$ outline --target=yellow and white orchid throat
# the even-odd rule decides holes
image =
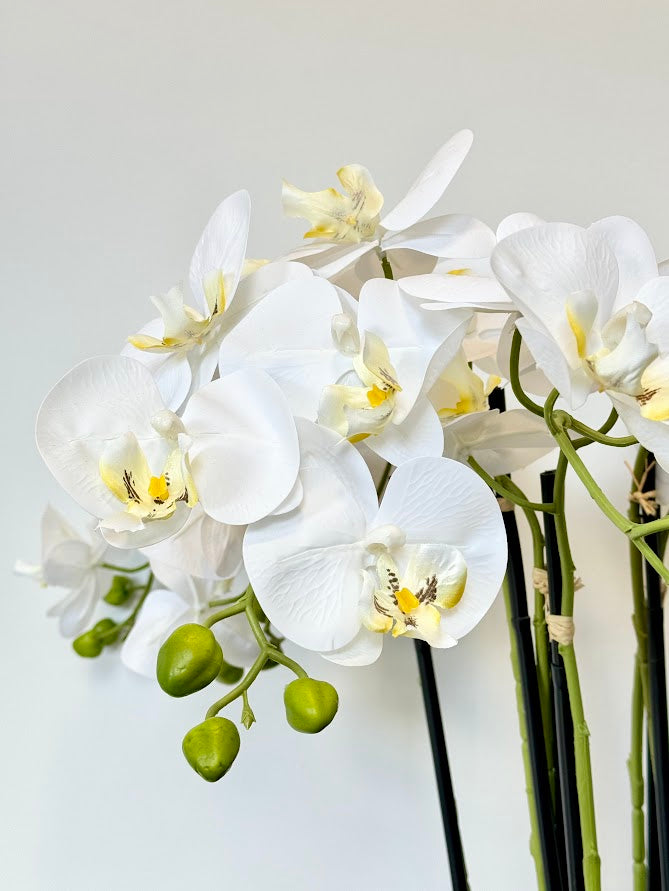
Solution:
[[[109,442],[99,460],[99,469],[102,480],[107,487],[125,507],[126,513],[141,521],[169,518],[174,513],[179,502],[184,502],[191,508],[197,503],[198,497],[190,471],[187,456],[178,445],[170,451],[158,477],[152,474],[146,457],[134,433],[127,433]]]
[[[472,369],[467,362],[465,352],[461,349],[441,374],[430,393],[430,397],[441,419],[447,421],[454,417],[475,412],[488,410],[488,397],[492,391],[502,381],[497,375],[490,375],[485,383]]]
[[[188,348],[203,342],[226,307],[225,281],[223,271],[216,269],[204,276],[202,283],[209,314],[205,316],[189,305],[185,304],[181,289],[175,286],[165,295],[150,297],[161,314],[164,327],[163,338],[158,338],[140,333],[128,337],[128,342],[138,349],[156,352],[168,352],[182,348]]]
[[[321,398],[318,418],[320,423],[333,429],[352,442],[358,442],[369,436],[381,433],[391,419],[395,408],[395,395],[402,390],[385,344],[377,335],[365,331],[362,346],[353,358],[354,373],[346,376],[343,383],[326,387]]]
[[[304,234],[304,238],[316,238],[357,243],[373,238],[377,229],[384,200],[382,195],[375,185],[369,171],[361,165],[353,164],[342,167],[336,174],[344,190],[344,195],[333,188],[315,192],[306,192],[285,181],[283,183],[282,198],[285,215],[308,220],[312,228]]]
[[[460,601],[465,590],[467,579],[467,568],[462,554],[456,548],[446,548],[447,552],[436,566],[419,550],[412,556],[403,577],[388,550],[382,550],[377,559],[375,570],[377,583],[372,598],[362,617],[363,625],[369,630],[381,633],[391,633],[393,637],[404,636],[420,638],[429,642],[437,639],[443,611],[453,609]]]

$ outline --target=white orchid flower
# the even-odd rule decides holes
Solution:
[[[489,608],[498,591],[506,566],[506,541],[501,513],[490,490],[469,468],[444,458],[421,458],[405,463],[392,475],[380,506],[368,468],[356,449],[327,429],[306,421],[298,421],[301,453],[300,477],[305,497],[296,511],[249,525],[244,541],[244,562],[252,585],[265,614],[282,634],[302,647],[321,652],[328,660],[357,666],[373,662],[380,655],[384,634],[425,639],[434,647],[449,647],[473,628]]]
[[[49,505],[44,511],[41,522],[41,565],[31,565],[18,560],[14,570],[19,574],[34,578],[40,585],[67,589],[67,595],[48,610],[48,615],[58,617],[60,632],[66,637],[75,637],[88,625],[97,604],[106,591],[111,574],[100,566],[109,547],[98,531],[92,528],[83,535],[79,534],[58,511]]]
[[[510,473],[525,467],[555,448],[555,442],[546,429],[544,421],[521,408],[502,413],[489,407],[488,396],[500,382],[499,377],[490,376],[486,382],[469,366],[463,348],[442,373],[428,395],[442,422],[444,434],[444,456],[465,463],[471,455],[491,476]]]
[[[281,262],[259,265],[245,260],[250,217],[250,199],[247,191],[241,190],[226,198],[218,207],[207,224],[196,247],[190,264],[189,281],[193,305],[188,304],[180,287],[174,287],[164,295],[150,297],[161,315],[130,337],[121,353],[144,363],[151,370],[168,408],[178,411],[190,394],[211,381],[216,370],[218,347],[222,336],[269,290],[290,279],[314,275],[304,264]]]
[[[361,275],[336,281],[356,293],[361,283],[368,279],[383,275],[380,258],[387,254],[396,276],[430,269],[437,257],[468,258],[488,255],[488,227],[471,217],[455,214],[423,219],[441,197],[467,155],[473,140],[472,131],[462,130],[457,133],[435,154],[401,201],[382,217],[384,199],[366,168],[357,164],[347,165],[336,172],[345,194],[331,188],[316,192],[306,192],[284,181],[282,196],[286,215],[309,220],[311,227],[304,237],[318,240],[309,248],[298,249],[288,256],[308,264],[323,277],[336,279],[355,263]]]
[[[441,423],[425,395],[440,370],[458,350],[469,316],[466,310],[434,318],[422,311],[417,302],[403,293],[397,282],[377,278],[364,284],[357,307],[357,323],[351,314],[355,305],[343,299],[343,293],[325,280],[315,279],[286,284],[267,296],[222,342],[219,363],[222,373],[244,366],[260,368],[270,374],[283,390],[294,414],[330,427],[352,442],[364,441],[368,447],[395,465],[418,455],[440,455],[442,450]]]
[[[116,547],[145,547],[173,535],[185,524],[190,510],[199,502],[207,515],[222,523],[242,526],[280,507],[289,496],[300,497],[295,483],[300,459],[294,422],[282,392],[269,376],[256,369],[246,369],[206,385],[191,397],[181,418],[166,408],[150,372],[140,362],[122,356],[92,358],[75,367],[52,389],[39,410],[36,429],[37,445],[46,463],[58,481],[81,506],[99,520],[103,536]]]
[[[540,368],[572,409],[578,409],[593,391],[606,392],[631,433],[656,454],[659,462],[669,467],[669,297],[669,279],[658,276],[657,260],[647,235],[634,221],[614,216],[593,224],[588,230],[570,224],[552,223],[515,233],[500,243],[492,256],[492,267],[523,316],[515,322]]]

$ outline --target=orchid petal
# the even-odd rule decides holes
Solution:
[[[495,234],[485,223],[469,216],[458,214],[451,214],[423,220],[400,232],[389,233],[381,239],[381,250],[408,249],[443,258],[476,258],[489,257],[496,244]]]
[[[183,420],[192,442],[189,453],[193,477],[204,511],[219,522],[241,525],[261,519],[280,505],[293,489],[299,465],[299,453],[297,435],[288,404],[278,385],[265,373],[257,369],[244,369],[208,384],[191,397],[183,415]]]
[[[244,563],[258,600],[272,623],[279,631],[301,646],[321,651],[335,650],[351,641],[359,629],[358,606],[363,564],[368,555],[362,544],[369,520],[376,513],[377,500],[373,482],[364,461],[354,447],[331,431],[303,420],[298,420],[301,453],[300,476],[304,491],[303,502],[290,514],[269,517],[248,527],[244,542]]]
[[[425,396],[420,395],[410,413],[400,425],[388,424],[381,434],[367,438],[364,442],[370,449],[393,465],[398,466],[412,459],[424,456],[441,456],[443,449],[443,432],[441,422],[433,406]]]
[[[241,190],[229,196],[218,206],[207,224],[195,249],[191,262],[189,273],[189,279],[191,290],[198,303],[201,310],[206,316],[212,315],[215,308],[219,313],[232,302],[242,271],[246,250],[250,218],[250,197],[247,191]],[[211,295],[207,296],[205,289],[207,278],[213,273],[219,273],[221,277],[223,305],[211,306]]]
[[[286,283],[266,296],[224,339],[220,347],[219,365],[222,376],[239,368],[258,368],[266,371],[281,388],[294,414],[315,420],[321,391],[326,385],[334,382],[341,372],[342,360],[332,340],[331,323],[333,316],[341,312],[341,305],[336,289],[325,280],[313,278]]]
[[[140,363],[127,357],[112,356],[89,359],[79,364],[61,379],[46,397],[39,411],[36,424],[37,446],[45,462],[61,486],[87,511],[97,517],[102,517],[119,509],[119,502],[105,485],[99,472],[99,460],[106,442],[112,438],[133,431],[139,439],[156,440],[157,434],[150,424],[151,417],[165,409],[159,391],[148,369]]]
[[[408,228],[422,218],[439,200],[459,169],[470,149],[473,141],[473,133],[469,130],[461,130],[442,146],[425,167],[402,200],[381,219],[381,227],[394,232]]]
[[[637,299],[638,292],[647,281],[658,276],[658,266],[654,250],[648,236],[639,224],[632,220],[621,216],[612,216],[593,223],[588,231],[603,235],[613,251],[617,260],[619,273],[618,295],[613,310],[619,309],[628,303]]]
[[[352,667],[363,666],[371,664],[377,660],[381,654],[383,646],[384,634],[374,632],[362,627],[358,633],[348,644],[335,650],[320,654],[328,661],[341,665]]]

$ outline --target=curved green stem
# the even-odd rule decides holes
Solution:
[[[522,341],[522,337],[519,331],[515,329],[513,334],[510,352],[510,381],[512,390],[518,401],[522,406],[532,413],[541,417],[545,416],[543,408],[533,401],[524,391],[520,383],[519,363]]]
[[[488,474],[478,462],[471,455],[468,459],[469,464],[491,489],[514,504],[524,509],[532,511],[540,511],[550,513],[555,513],[555,506],[552,504],[537,503],[529,501],[524,496],[519,496],[513,488],[509,487],[507,477],[503,482],[498,478],[494,478]]]
[[[230,617],[245,611],[247,606],[246,601],[243,596],[243,599],[234,603],[222,610],[213,614],[206,619],[203,624],[210,629],[215,624]]]
[[[139,566],[131,568],[124,567],[104,562],[97,565],[101,568],[120,573],[129,574],[143,571],[149,568],[150,565],[148,561]]]

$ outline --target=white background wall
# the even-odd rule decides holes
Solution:
[[[209,694],[175,702],[124,669],[111,654],[91,664],[77,659],[43,613],[54,596],[10,575],[14,557],[37,558],[39,514],[47,500],[79,517],[40,462],[31,438],[39,400],[60,375],[83,357],[113,351],[152,314],[147,295],[166,289],[185,275],[191,250],[210,212],[225,194],[246,185],[255,203],[250,254],[267,257],[296,244],[303,227],[280,216],[279,184],[282,174],[307,188],[324,188],[341,164],[356,161],[370,166],[390,206],[444,138],[465,125],[476,131],[475,148],[442,207],[496,220],[517,209],[582,222],[616,212],[636,217],[647,227],[660,255],[669,255],[666,5],[658,1],[566,0],[559,4],[441,0],[316,2],[127,0],[106,4],[66,0],[2,0],[1,7],[2,349],[3,410],[1,639],[2,685],[0,872],[4,889],[171,891],[205,883],[230,889],[441,889],[449,886],[430,757],[412,648],[395,642],[374,667],[349,671],[306,657],[306,665],[340,689],[341,711],[331,730],[313,739],[292,733],[282,718],[283,671],[267,674],[252,697],[258,719],[231,774],[217,786],[203,784],[182,761],[179,741],[200,716]],[[499,600],[482,625],[456,648],[436,657],[472,889],[511,891],[534,887],[503,603]],[[577,602],[577,646],[591,738],[605,889],[631,887],[629,795],[625,766],[633,647],[625,547],[583,494],[569,488],[575,558],[586,585]],[[592,448],[588,459],[622,508],[628,481],[621,454],[605,455]],[[517,478],[536,494],[534,471]]]

